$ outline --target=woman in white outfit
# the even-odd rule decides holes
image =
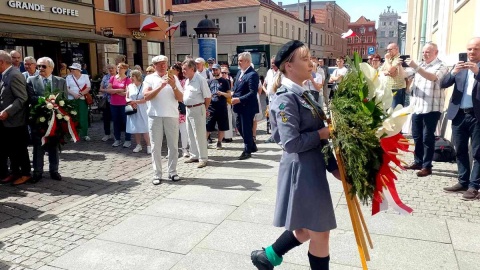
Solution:
[[[142,134],[147,146],[147,153],[150,154],[151,152],[148,123],[147,108],[146,101],[143,94],[143,77],[141,71],[137,70],[131,70],[131,77],[132,83],[127,86],[126,95],[126,100],[128,104],[137,109],[136,113],[128,115],[127,116],[126,132],[134,135],[137,146],[132,151],[136,153],[142,151],[141,139]]]

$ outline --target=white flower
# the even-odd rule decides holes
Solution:
[[[381,127],[377,130],[376,135],[379,138],[385,135],[389,137],[393,136],[397,134],[401,131],[404,124],[407,120],[409,114],[413,112],[413,107],[409,106],[404,108],[400,104],[392,111],[390,108],[388,111],[389,116],[384,120]]]
[[[72,115],[77,115],[77,112],[73,110],[70,112]]]
[[[61,115],[60,113],[56,115],[57,119],[59,119],[59,120],[63,118],[62,113]]]
[[[65,121],[69,121],[70,119],[70,117],[66,115],[67,116],[63,116],[63,118]]]
[[[54,105],[50,103],[47,103],[46,107],[48,108],[46,109],[53,109],[54,107]]]
[[[41,117],[40,116],[39,121],[43,123],[44,122],[46,121],[45,117]]]
[[[65,104],[65,103],[62,99],[60,102],[59,100],[59,105],[63,107]]]
[[[57,99],[56,98],[56,96],[54,95],[50,95],[48,99],[53,100]]]

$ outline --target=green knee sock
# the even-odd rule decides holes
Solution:
[[[271,264],[275,267],[281,264],[283,260],[283,258],[278,256],[273,249],[272,246],[270,246],[265,249],[266,255]]]

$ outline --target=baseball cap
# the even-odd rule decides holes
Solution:
[[[212,67],[212,69],[221,69],[221,66],[218,64],[213,64]]]

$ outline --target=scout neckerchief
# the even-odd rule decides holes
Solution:
[[[289,79],[283,76],[282,81],[282,85],[289,91],[293,92],[302,97],[302,105],[307,108],[311,110],[313,116],[316,117],[318,116],[320,119],[325,120],[327,119],[325,114],[322,109],[322,107],[319,103],[315,101],[313,96],[301,86],[298,85]]]

